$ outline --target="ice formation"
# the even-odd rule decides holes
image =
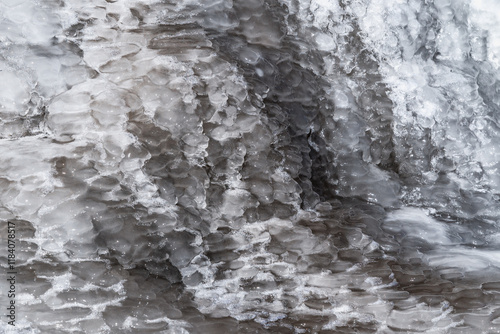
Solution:
[[[0,221],[1,238],[0,266],[8,272],[8,221],[16,225],[16,327],[6,321],[8,280],[0,279],[1,333],[339,333],[494,333],[500,331],[500,194],[500,4],[493,0],[180,0],[174,1],[152,0],[0,0]]]

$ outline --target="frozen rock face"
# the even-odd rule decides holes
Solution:
[[[500,62],[500,7],[496,1],[311,0],[157,1],[153,0],[5,1],[0,2],[0,183],[1,248],[7,250],[8,222],[16,226],[16,327],[2,319],[0,329],[7,333],[360,333],[487,333],[500,331],[499,189],[500,133],[498,129]],[[7,272],[8,252],[0,252],[1,267]],[[0,301],[4,311],[11,299],[2,294]],[[8,280],[0,280],[1,291],[9,290]]]

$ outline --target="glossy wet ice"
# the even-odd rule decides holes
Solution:
[[[498,6],[495,1],[353,1],[316,0],[176,1],[6,1],[0,1],[0,91],[1,119],[0,212],[4,237],[9,219],[17,225],[18,317],[15,330],[2,320],[0,329],[14,333],[350,333],[493,333],[500,330],[500,289],[498,173],[500,139],[498,130],[500,45]],[[4,267],[7,253],[0,253]]]

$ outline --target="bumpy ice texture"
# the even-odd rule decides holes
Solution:
[[[498,216],[499,212],[499,119],[500,13],[496,1],[405,0],[303,0],[165,1],[145,0],[39,1],[1,1],[0,6],[0,135],[1,229],[5,237],[7,220],[17,224],[18,316],[15,330],[2,321],[0,327],[6,333],[245,333],[471,333],[500,331]],[[0,254],[2,266],[7,263],[6,252]],[[1,280],[0,286],[4,292],[8,282]]]

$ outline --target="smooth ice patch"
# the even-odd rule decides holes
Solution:
[[[403,232],[406,236],[420,239],[434,245],[441,245],[452,244],[448,236],[448,227],[443,223],[438,221],[430,216],[427,210],[418,208],[406,207],[389,213],[384,222],[383,227],[393,233],[398,233]]]

